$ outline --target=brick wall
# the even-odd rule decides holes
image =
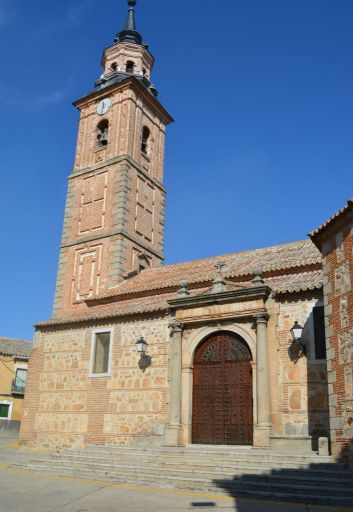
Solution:
[[[329,225],[320,242],[324,258],[324,266],[325,316],[327,339],[328,376],[329,388],[330,422],[332,449],[333,455],[337,458],[343,458],[353,466],[352,444],[353,440],[353,287],[353,213],[349,210],[342,218]]]
[[[80,117],[74,170],[69,179],[54,306],[54,315],[59,316],[68,312],[83,309],[85,299],[118,285],[133,271],[139,270],[139,256],[145,257],[145,267],[157,267],[162,264],[164,256],[164,228],[165,190],[163,184],[165,132],[169,119],[159,105],[148,92],[144,93],[132,82],[124,82],[108,92],[111,107],[104,116],[98,115],[96,109],[102,97],[107,97],[107,93],[87,97],[79,101]],[[103,118],[109,124],[107,146],[97,147],[97,127]],[[141,150],[142,132],[145,125],[150,131],[148,154]]]
[[[138,269],[137,255],[145,253],[150,267],[160,266],[163,258],[165,193],[163,188],[156,180],[151,180],[142,169],[125,160],[77,175],[73,174],[70,180],[56,290],[54,312],[56,316],[74,308],[76,310],[84,309],[83,300],[118,285],[124,278],[128,272]]]

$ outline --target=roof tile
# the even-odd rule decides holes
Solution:
[[[32,343],[29,341],[10,338],[6,338],[0,337],[0,354],[8,356],[23,358],[27,358],[30,356],[32,348]]]
[[[325,229],[329,227],[330,224],[337,220],[341,217],[347,212],[351,210],[353,210],[353,199],[348,199],[347,204],[333,215],[317,228],[308,234],[311,238],[315,238],[318,235],[322,233]]]
[[[214,266],[217,261],[222,261],[225,265],[223,273],[225,278],[239,278],[253,275],[255,269],[261,268],[264,273],[283,271],[320,263],[322,259],[320,252],[310,240],[304,240],[265,248],[233,253],[226,255],[203,259],[146,270],[134,277],[123,282],[116,287],[103,294],[90,298],[88,302],[103,298],[136,293],[178,286],[181,280],[186,280],[193,284],[211,281],[215,275],[215,270]]]

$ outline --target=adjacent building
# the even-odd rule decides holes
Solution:
[[[353,466],[353,290],[352,286],[353,280],[353,202],[352,198],[345,206],[309,235],[323,254],[323,274],[326,335],[329,405],[330,409],[330,435],[333,455],[337,458],[343,458]]]
[[[29,341],[5,338],[0,338],[0,424],[5,428],[4,421],[15,423],[21,421],[23,414],[23,408],[28,362],[31,351],[32,345]]]

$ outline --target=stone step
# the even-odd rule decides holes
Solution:
[[[142,474],[148,471],[150,475],[155,475],[159,477],[163,477],[163,475],[180,476],[196,476],[213,480],[221,477],[222,478],[230,479],[241,476],[244,480],[268,481],[288,483],[303,482],[303,483],[317,486],[330,485],[333,487],[345,487],[353,484],[353,477],[349,478],[344,474],[339,474],[339,478],[335,475],[325,473],[316,475],[312,471],[308,472],[300,470],[272,471],[257,467],[253,468],[246,468],[246,471],[241,467],[222,468],[214,467],[210,470],[198,468],[195,469],[187,467],[170,468],[168,464],[162,465],[143,465],[142,463],[134,465],[124,463],[114,465],[107,461],[99,463],[95,461],[90,462],[73,460],[74,461],[58,460],[54,461],[46,459],[40,459],[32,462],[33,465],[39,467],[62,467],[62,468],[80,471],[81,469],[94,471],[97,469],[119,476],[120,473],[132,472],[138,475]]]
[[[203,459],[197,460],[174,460],[174,458],[160,458],[143,456],[138,458],[134,454],[134,457],[128,457],[115,455],[106,457],[89,455],[74,455],[65,453],[63,454],[54,454],[50,460],[66,463],[74,462],[78,462],[82,464],[88,463],[101,464],[110,464],[115,467],[121,464],[133,464],[142,467],[143,464],[148,464],[153,466],[171,468],[169,469],[184,467],[193,470],[206,470],[211,471],[215,469],[218,471],[229,471],[234,470],[260,473],[263,472],[270,472],[276,469],[286,473],[295,470],[304,472],[310,468],[310,474],[318,476],[328,476],[332,478],[346,478],[349,474],[341,468],[337,468],[331,464],[316,464],[314,468],[311,465],[286,462],[268,464],[263,462],[260,464],[250,458],[249,460],[231,461]],[[350,474],[353,479],[353,473]]]
[[[308,455],[268,452],[257,452],[257,450],[247,450],[243,452],[234,451],[230,452],[185,450],[181,450],[149,449],[145,448],[141,449],[135,449],[123,447],[118,447],[114,448],[110,447],[102,447],[98,448],[88,447],[90,448],[79,450],[71,450],[65,453],[72,455],[98,454],[103,457],[108,457],[113,458],[116,454],[126,457],[131,456],[145,457],[162,458],[164,459],[173,457],[181,461],[190,460],[199,461],[202,457],[210,461],[241,460],[258,462],[265,461],[270,463],[281,462],[287,464],[288,462],[293,463],[307,464],[322,463],[332,464],[333,460],[329,457],[314,455]]]
[[[232,478],[222,478],[215,480],[200,477],[172,476],[164,474],[160,476],[139,470],[138,480],[135,475],[119,468],[117,474],[110,468],[104,470],[98,467],[89,469],[58,466],[41,466],[28,465],[24,468],[30,471],[43,472],[49,474],[102,480],[117,483],[130,483],[134,485],[179,489],[218,493],[235,496],[260,496],[272,498],[285,499],[292,501],[327,502],[341,503],[353,505],[353,486],[340,488],[329,485],[312,485],[304,483],[289,483],[255,480],[242,477],[236,479]]]

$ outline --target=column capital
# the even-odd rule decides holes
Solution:
[[[270,317],[268,313],[264,311],[262,312],[258,312],[254,315],[254,319],[255,319],[257,325],[260,324],[267,324]]]
[[[174,333],[181,333],[183,329],[183,324],[175,321],[176,322],[172,322],[169,324],[170,334],[172,337]]]

